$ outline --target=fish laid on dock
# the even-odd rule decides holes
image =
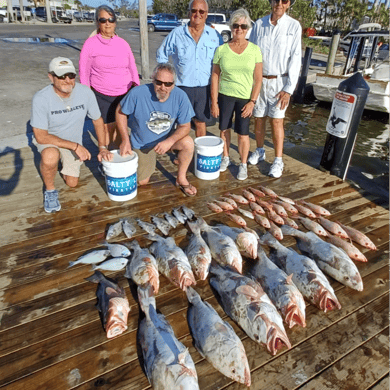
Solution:
[[[102,317],[103,323],[108,339],[118,336],[127,330],[127,320],[130,309],[128,300],[124,291],[119,285],[112,280],[104,276],[104,274],[99,271],[94,271],[96,272],[85,280],[98,284],[96,295],[98,300],[97,307]]]
[[[122,229],[127,238],[132,238],[136,232],[136,227],[135,227],[133,222],[125,218],[123,219],[122,220]]]
[[[246,198],[241,195],[230,193],[225,194],[230,197],[236,202],[242,204],[249,204],[249,202]]]
[[[310,208],[304,206],[297,203],[295,203],[294,207],[302,214],[308,217],[313,219],[318,217],[317,216]]]
[[[274,264],[266,255],[263,249],[259,245],[258,250],[258,261],[250,269],[249,273],[257,279],[275,306],[281,313],[284,320],[291,329],[295,325],[306,327],[305,314],[306,305],[303,296],[295,285],[292,280],[292,275],[288,275],[281,269]]]
[[[213,200],[213,203],[220,207],[223,211],[227,211],[234,210],[234,206],[227,202],[217,200]]]
[[[299,227],[293,219],[287,217],[283,217],[284,223],[284,224],[294,228],[297,229],[299,229]]]
[[[248,191],[249,190],[256,196],[260,197],[264,197],[266,196],[264,192],[260,191],[260,190],[253,187],[248,187]]]
[[[282,240],[283,238],[283,234],[280,228],[271,220],[269,220],[270,227],[269,232],[278,240]]]
[[[243,227],[247,226],[247,224],[245,220],[240,216],[236,214],[230,212],[226,212],[227,217],[234,222],[240,226],[244,226]]]
[[[284,222],[283,218],[274,211],[275,210],[270,209],[268,210],[266,210],[266,214],[269,220],[271,220],[276,223],[283,226]]]
[[[205,280],[208,276],[210,264],[212,259],[210,250],[203,238],[202,238],[200,229],[198,224],[189,221],[188,224],[189,229],[192,231],[193,235],[190,237],[188,246],[185,250],[188,259],[195,276],[201,280]]]
[[[207,244],[210,249],[212,256],[217,262],[223,265],[228,265],[232,267],[240,273],[242,272],[242,258],[240,253],[236,245],[232,239],[216,229],[208,225],[203,219],[199,217],[195,222],[198,226],[202,232],[202,236],[205,240]]]
[[[216,204],[211,202],[207,202],[207,206],[211,211],[216,213],[220,213],[224,211],[221,207]]]
[[[213,227],[223,234],[233,239],[239,250],[254,260],[257,256],[258,240],[257,234],[255,234],[242,228],[238,228],[232,227],[225,225],[219,224]]]
[[[265,215],[265,211],[264,210],[258,203],[254,202],[250,202],[249,205],[251,209],[254,213]]]
[[[269,229],[271,228],[270,221],[265,217],[259,214],[255,214],[254,218],[257,223],[261,226],[267,229]]]
[[[318,220],[319,222],[325,229],[333,234],[342,238],[348,239],[349,237],[345,230],[337,223],[322,217],[319,217]]]
[[[319,235],[327,237],[328,235],[324,228],[319,224],[316,222],[304,217],[295,217],[296,219],[302,223],[305,228]]]
[[[282,197],[284,196],[277,195],[277,197],[280,201],[291,204],[291,205],[295,205],[296,202],[293,200],[287,197]]]
[[[300,200],[299,203],[307,207],[313,211],[315,213],[319,215],[326,216],[330,216],[331,214],[328,210],[321,206],[305,201],[304,200]]]
[[[191,267],[187,257],[180,247],[178,247],[172,237],[164,238],[156,234],[150,234],[146,237],[154,242],[149,248],[150,253],[153,254],[157,262],[159,272],[165,276],[175,285],[185,291],[188,286],[195,285],[196,283]]]
[[[195,365],[190,355],[188,350],[175,336],[172,328],[163,315],[156,312],[156,304],[151,288],[146,287],[144,288],[138,287],[138,294],[141,310],[145,313],[145,317],[141,322],[139,326],[138,339],[142,349],[144,367],[148,379],[154,390],[172,390],[176,389],[199,390],[198,380]]]
[[[282,226],[282,232],[286,235],[291,235],[296,239],[299,250],[305,255],[315,260],[321,270],[343,284],[358,291],[363,291],[363,283],[359,272],[356,266],[345,252],[339,248],[323,240],[311,231],[306,233],[286,226]]]
[[[272,198],[276,198],[278,196],[274,191],[267,187],[263,186],[259,186],[260,190],[266,194],[268,196]]]
[[[164,219],[157,216],[152,216],[151,218],[152,222],[161,233],[165,235],[168,235],[171,228],[171,225]]]
[[[183,212],[187,218],[187,220],[191,220],[194,219],[195,215],[195,212],[191,209],[187,207],[184,205],[183,204],[181,208]]]
[[[179,222],[175,217],[170,214],[166,212],[164,212],[163,216],[172,227],[175,228],[178,226]]]
[[[126,257],[130,256],[130,250],[125,245],[119,244],[110,244],[106,242],[105,243],[112,257]]]
[[[233,329],[229,323],[223,320],[209,303],[203,301],[197,292],[189,286],[186,292],[188,300],[191,304],[188,310],[188,322],[194,341],[194,345],[199,352],[214,368],[233,380],[247,386],[251,386],[251,378],[249,366],[245,350],[240,338],[236,335]]]
[[[99,263],[103,261],[109,256],[110,256],[110,251],[107,249],[98,249],[100,250],[95,250],[81,256],[75,261],[70,261],[69,264],[68,268],[78,264],[95,264]]]
[[[249,201],[251,202],[255,202],[256,200],[256,199],[253,193],[249,191],[244,189],[242,192],[244,197]]]
[[[260,243],[265,244],[271,247],[270,259],[288,275],[293,275],[292,280],[304,297],[321,310],[325,312],[335,309],[340,309],[341,306],[332,288],[324,274],[319,268],[313,259],[300,255],[292,249],[284,247],[271,234],[267,233],[260,238]]]
[[[298,210],[290,203],[284,201],[278,200],[276,200],[273,202],[284,207],[285,210],[289,212],[289,213],[294,215],[298,214]]]
[[[210,271],[213,275],[210,280],[211,286],[216,290],[220,297],[222,306],[227,315],[240,325],[240,326],[251,339],[260,344],[264,343],[273,356],[278,350],[284,346],[291,349],[291,345],[284,328],[282,318],[269,298],[259,284],[252,279],[237,273],[225,267],[212,263]]]
[[[238,211],[244,216],[250,219],[254,219],[254,217],[253,213],[244,209],[240,207],[238,207],[237,210]]]
[[[95,264],[92,266],[92,270],[97,270],[99,269],[109,271],[119,271],[125,268],[128,262],[128,259],[123,257],[116,257],[111,259],[110,259],[103,262],[99,264]]]
[[[330,243],[344,250],[350,258],[356,261],[366,262],[368,261],[367,259],[362,252],[351,243],[346,241],[341,238],[340,237],[329,234],[328,236]]]
[[[273,205],[272,206],[275,211],[279,216],[284,217],[288,217],[288,215],[286,209],[281,205],[275,202],[271,204]]]
[[[232,205],[235,210],[238,206],[236,202],[232,199],[228,197],[220,197],[220,200],[228,203]]]
[[[119,221],[109,226],[106,236],[106,240],[109,240],[118,236],[122,233],[123,229],[122,224],[122,220]]]
[[[346,231],[350,239],[355,242],[371,250],[377,250],[377,248],[375,245],[367,236],[355,229],[344,225],[338,222],[341,227]]]
[[[138,225],[145,231],[150,234],[153,234],[155,232],[156,226],[148,222],[142,221],[141,219],[137,218],[136,220]]]
[[[185,223],[187,219],[186,215],[181,211],[180,212],[179,207],[172,209],[172,213],[177,220],[182,224],[186,224]]]
[[[150,253],[147,248],[141,248],[137,241],[133,239],[133,241],[126,245],[131,249],[132,253],[129,261],[126,266],[126,271],[124,276],[127,278],[131,278],[138,286],[146,286],[148,283],[152,286],[154,294],[157,294],[159,290],[159,275],[158,268],[156,260]]]

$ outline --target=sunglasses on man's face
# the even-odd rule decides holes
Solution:
[[[273,0],[274,3],[279,3],[281,1],[282,3],[282,4],[286,5],[289,1],[289,0]]]
[[[110,18],[106,19],[108,18],[100,18],[98,19],[99,23],[104,24],[108,21],[110,23],[115,23],[115,18],[111,17]]]
[[[233,29],[237,29],[241,28],[242,30],[246,30],[248,29],[248,25],[246,24],[241,24],[235,23],[232,25]]]
[[[170,87],[174,85],[174,82],[164,82],[160,80],[156,79],[154,81],[157,86],[165,85],[163,86],[168,87]]]
[[[67,73],[61,76],[57,76],[55,73],[54,75],[57,79],[61,80],[65,80],[67,77],[72,80],[76,78],[76,74],[74,73]]]
[[[201,15],[203,15],[207,12],[205,10],[199,9],[191,9],[191,13],[194,14],[198,13],[197,12]]]

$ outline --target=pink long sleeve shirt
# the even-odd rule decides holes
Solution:
[[[129,45],[125,40],[115,35],[109,39],[102,38],[100,34],[91,37],[86,40],[81,51],[79,64],[80,82],[85,85],[92,87],[98,92],[108,96],[117,96],[125,94],[134,85],[140,85],[139,77],[133,54]]]

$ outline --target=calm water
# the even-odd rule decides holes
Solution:
[[[365,111],[359,126],[357,140],[346,179],[351,181],[360,188],[366,189],[379,196],[388,199],[389,195],[389,118],[387,114],[369,111]],[[287,112],[288,121],[285,128],[285,136],[284,153],[316,168],[319,166],[327,134],[325,129],[330,112],[331,104],[315,103],[308,105],[292,105]]]

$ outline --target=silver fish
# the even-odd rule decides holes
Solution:
[[[240,338],[236,335],[231,325],[223,320],[209,303],[203,301],[199,295],[193,288],[189,287],[186,292],[188,300],[191,304],[188,310],[188,322],[194,341],[194,345],[199,352],[214,368],[233,380],[247,386],[251,386],[251,378],[249,366],[245,350]],[[200,317],[203,320],[199,321]]]
[[[180,223],[185,224],[185,223],[187,219],[186,215],[182,212],[180,211],[178,207],[172,209],[172,213],[175,217]]]
[[[168,223],[174,228],[176,228],[178,226],[179,222],[175,217],[170,214],[166,212],[164,212],[163,216],[164,216]]]
[[[236,209],[244,216],[250,219],[254,219],[254,216],[252,212],[246,210],[239,207]]]
[[[309,256],[315,260],[320,269],[341,283],[356,290],[361,291],[363,290],[363,283],[359,272],[356,266],[345,252],[339,248],[323,240],[311,231],[306,233],[286,226],[282,226],[283,233],[295,237],[299,249],[304,255]]]
[[[176,389],[199,390],[198,381],[195,365],[190,355],[188,350],[183,344],[179,342],[175,336],[172,328],[163,315],[156,312],[156,304],[151,287],[138,287],[138,294],[141,310],[145,313],[145,317],[141,322],[139,326],[138,337],[142,350],[145,371],[149,381],[154,390],[172,390]]]
[[[118,236],[122,233],[122,219],[114,224],[110,225],[107,231],[106,238],[106,240],[109,240]]]
[[[238,228],[232,227],[225,225],[220,224],[213,227],[219,230],[223,234],[232,238],[235,243],[240,251],[245,253],[249,257],[253,259],[257,258],[258,241],[258,237],[256,233],[249,232],[242,228]]]
[[[132,222],[131,223],[129,219],[124,219],[126,218],[122,219],[122,228],[127,238],[132,238],[136,232],[136,228]]]
[[[142,219],[137,218],[136,220],[138,224],[142,229],[150,234],[154,234],[156,227],[156,226],[152,224],[141,220]]]
[[[187,207],[184,205],[183,204],[181,208],[183,212],[187,218],[187,220],[192,220],[195,216],[195,212],[191,209]]]
[[[158,266],[156,260],[150,253],[147,248],[141,248],[137,241],[135,239],[130,243],[126,245],[132,250],[132,254],[126,266],[126,271],[124,276],[127,278],[131,278],[137,285],[142,286],[146,286],[148,283],[152,286],[154,294],[157,294],[159,289],[159,277]]]
[[[95,250],[81,256],[75,261],[70,261],[69,264],[68,268],[78,264],[94,264],[99,263],[103,261],[110,255],[110,251],[106,249],[101,249],[99,250]]]
[[[128,248],[126,246],[119,244],[110,244],[106,242],[105,243],[106,247],[107,246],[110,253],[112,257],[126,257],[130,256],[130,252]]]
[[[223,265],[228,265],[234,268],[240,273],[242,272],[242,258],[240,253],[237,247],[232,239],[216,229],[208,225],[203,219],[199,217],[196,221],[208,246],[210,249],[213,258],[218,262]]]
[[[306,326],[305,315],[305,309],[306,307],[303,296],[295,285],[292,280],[292,275],[288,275],[271,261],[266,255],[261,246],[258,247],[258,260],[250,270],[250,274],[255,277],[276,307],[282,314],[284,320],[291,329],[295,325]]]
[[[202,237],[199,227],[196,223],[188,221],[188,225],[193,234],[189,239],[189,243],[185,251],[186,254],[192,269],[196,277],[204,281],[208,276],[210,264],[212,259],[210,250],[206,243]]]
[[[180,287],[184,292],[188,286],[195,285],[196,283],[191,267],[187,257],[180,247],[178,247],[172,237],[164,238],[156,234],[150,234],[146,237],[155,242],[150,246],[149,251],[155,256],[158,266],[159,272],[165,276],[175,285]]]
[[[96,270],[98,269],[110,271],[118,271],[124,269],[129,259],[120,257],[117,257],[112,259],[107,260],[102,263],[95,265],[92,266],[92,270]]]
[[[270,258],[279,268],[283,269],[285,273],[292,276],[292,280],[302,294],[306,298],[322,311],[326,312],[336,308],[340,310],[341,306],[331,286],[325,276],[314,261],[310,258],[300,255],[292,249],[285,247],[276,240],[270,233],[267,233],[260,238],[260,243],[265,244],[273,248],[270,253]]]
[[[121,334],[127,330],[127,320],[130,309],[128,300],[124,291],[119,285],[112,280],[106,277],[99,271],[94,271],[96,272],[85,280],[98,284],[97,292],[96,293],[98,301],[97,306],[102,315],[103,323],[108,339],[112,338]]]
[[[171,225],[164,219],[160,218],[157,216],[152,216],[151,218],[152,222],[160,231],[162,233],[165,235],[168,235],[171,228]]]
[[[240,326],[251,339],[260,344],[264,343],[273,356],[276,354],[278,349],[284,346],[291,349],[291,345],[284,328],[282,318],[264,291],[258,283],[248,277],[239,274],[225,267],[212,263],[210,271],[213,275],[210,280],[210,284],[218,293],[220,297],[222,306],[227,315],[239,324]]]

